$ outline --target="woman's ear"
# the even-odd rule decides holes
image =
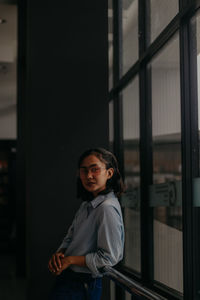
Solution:
[[[114,172],[114,169],[112,168],[110,168],[106,171],[108,171],[108,179],[109,179],[113,176]]]

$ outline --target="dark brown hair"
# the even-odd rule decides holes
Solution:
[[[103,148],[93,148],[85,151],[80,157],[78,163],[78,168],[80,168],[82,162],[87,156],[91,155],[95,155],[101,162],[105,163],[106,167],[106,169],[113,168],[114,172],[112,178],[108,179],[106,185],[106,189],[103,191],[99,193],[102,194],[106,194],[110,192],[111,191],[113,191],[118,198],[121,195],[124,190],[124,186],[121,175],[119,171],[118,164],[116,157],[109,151]],[[80,198],[85,201],[89,201],[93,199],[94,198],[93,194],[87,191],[83,186],[80,178],[78,175],[77,182],[77,194],[78,198]]]

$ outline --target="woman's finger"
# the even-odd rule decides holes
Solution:
[[[52,265],[52,260],[50,258],[48,265],[49,271],[53,273],[55,272],[55,271]]]
[[[55,256],[55,253],[52,257],[52,264],[55,269],[55,271],[58,271],[58,268]]]
[[[55,256],[55,258],[57,265],[59,268],[60,269],[62,265],[60,257],[61,257],[64,255],[62,254],[57,253]]]

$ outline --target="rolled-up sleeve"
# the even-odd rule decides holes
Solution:
[[[86,254],[86,264],[87,266],[95,277],[101,276],[103,274],[98,270],[105,266],[113,266],[119,262],[123,258],[124,236],[124,230],[122,216],[120,212],[114,207],[110,205],[100,205],[100,211],[98,215],[97,226],[97,250],[94,252]]]

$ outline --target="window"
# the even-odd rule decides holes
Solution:
[[[113,119],[115,120],[115,134],[112,141],[113,149],[119,161],[127,189],[125,194],[120,199],[123,210],[126,235],[124,259],[120,267],[126,274],[136,279],[144,285],[148,283],[148,287],[163,295],[168,299],[198,299],[200,287],[200,261],[199,256],[200,246],[198,229],[200,225],[200,203],[199,199],[200,189],[200,145],[199,141],[200,121],[200,6],[199,0],[150,0],[146,1],[130,0],[113,0],[113,17],[114,21],[113,32],[115,83],[112,90],[109,94],[110,108],[114,105],[117,109],[110,116],[110,129],[112,133]],[[129,295],[124,292],[124,299],[130,299]]]
[[[153,42],[161,32],[169,23],[172,19],[178,12],[179,1],[177,0],[164,0],[166,1],[160,0],[151,0],[150,3],[150,42]]]
[[[108,54],[109,72],[109,90],[111,90],[113,86],[113,10],[112,1],[110,0],[108,2],[108,46],[109,44],[108,49],[109,47]]]
[[[133,64],[133,63],[137,61],[138,57],[138,0],[123,0],[122,24],[123,31],[122,38],[123,39],[122,44],[122,55],[123,75]]]
[[[139,128],[139,82],[137,76],[122,93],[123,126],[123,146],[124,168],[124,179],[127,191],[125,195],[122,198],[121,202],[124,209],[125,234],[126,238],[125,243],[125,252],[124,265],[128,266],[139,273],[141,268],[140,263],[140,192],[140,167],[139,144],[139,137],[140,133]]]
[[[197,77],[198,97],[198,122],[199,132],[200,130],[200,11],[195,19],[196,30],[197,46]]]
[[[151,187],[151,192],[150,201],[154,211],[153,231],[154,239],[154,279],[180,292],[183,292],[183,276],[182,221],[182,204],[181,191],[179,195],[178,193],[181,189],[181,116],[180,93],[180,71],[179,48],[179,42],[178,33],[158,54],[150,63],[148,67],[151,69],[152,87],[152,134],[153,156],[153,184]]]
[[[111,151],[113,151],[113,147],[114,135],[114,110],[113,112],[114,108],[114,105],[113,100],[109,102],[109,147]]]

